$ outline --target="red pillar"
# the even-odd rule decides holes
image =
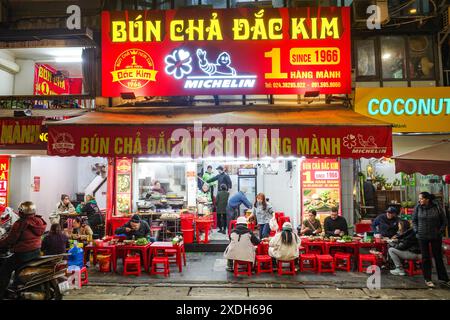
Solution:
[[[107,180],[107,184],[106,217],[106,231],[107,235],[111,235],[113,233],[112,228],[111,221],[113,217],[115,209],[115,188],[116,180],[115,182],[116,172],[116,158],[108,158],[108,167]]]

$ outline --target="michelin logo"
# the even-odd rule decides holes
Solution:
[[[208,61],[207,52],[201,49],[197,49],[196,54],[198,61],[198,68],[204,75],[191,75],[193,69],[191,66],[191,54],[186,50],[180,49],[174,51],[172,54],[167,56],[165,60],[166,64],[165,72],[178,80],[185,78],[184,89],[215,89],[253,88],[256,83],[256,75],[238,75],[236,69],[232,67],[232,61],[229,53],[223,52],[218,55],[215,62]]]
[[[254,88],[256,81],[256,76],[250,75],[237,75],[236,69],[231,66],[231,57],[229,53],[225,52],[220,53],[217,58],[215,63],[210,63],[206,57],[207,52],[201,49],[196,51],[200,70],[208,76],[188,76],[184,86],[185,89],[218,89],[223,88],[227,89],[232,88]]]

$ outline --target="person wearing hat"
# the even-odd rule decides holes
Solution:
[[[269,242],[269,248],[268,255],[277,260],[286,261],[290,261],[299,258],[299,250],[301,242],[299,237],[293,230],[292,224],[289,222],[285,222],[282,227],[282,231],[277,233]]]
[[[397,216],[397,209],[394,207],[389,207],[384,214],[379,215],[372,223],[372,229],[375,234],[381,234],[382,237],[386,237],[391,238],[397,234],[398,230],[399,219]]]
[[[134,236],[135,239],[142,238],[147,238],[150,233],[150,228],[147,222],[143,220],[141,220],[140,216],[136,214],[134,214],[129,221],[122,226],[116,229],[115,232],[116,235],[126,235],[127,239],[128,240],[132,240]]]
[[[226,185],[228,190],[229,190],[232,188],[232,184],[231,179],[227,173],[224,170],[223,166],[219,165],[216,169],[218,172],[219,173],[215,176],[211,178],[204,182],[211,183],[217,180],[217,182],[220,187],[223,183],[224,184]]]
[[[248,229],[247,224],[247,219],[242,216],[237,219],[236,227],[231,233],[229,237],[230,238],[230,242],[226,249],[224,253],[224,257],[228,260],[228,266],[227,270],[232,271],[233,260],[246,261],[254,263],[255,259],[256,251],[255,247],[260,243],[260,239],[259,239]]]
[[[206,172],[203,174],[202,179],[205,182],[213,178],[213,174],[212,169],[214,168],[210,165],[208,165],[207,168]],[[214,196],[214,190],[217,188],[215,188],[218,184],[217,180],[208,184],[209,185],[209,189],[212,197]],[[218,192],[220,191],[219,189]]]
[[[41,216],[36,215],[36,208],[33,202],[27,201],[20,204],[19,209],[19,220],[16,221],[12,227],[7,237],[1,240],[0,241],[0,248],[11,248],[13,255],[4,261],[4,262],[0,269],[0,299],[3,298],[10,281],[12,272],[19,269],[28,262],[40,256],[40,251],[42,242],[41,237],[44,233],[47,225]]]

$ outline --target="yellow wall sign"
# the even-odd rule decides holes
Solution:
[[[408,88],[356,88],[355,111],[372,118],[391,123],[394,125],[393,132],[446,132],[450,132],[450,89],[447,87],[435,87],[427,88],[412,87]]]

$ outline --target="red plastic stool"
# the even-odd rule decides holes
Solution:
[[[228,234],[230,235],[232,231],[233,230],[235,229],[237,222],[237,220],[231,220],[229,226],[228,230]]]
[[[306,271],[313,271],[315,272],[317,268],[317,264],[316,255],[314,254],[301,254],[299,259],[300,263],[299,262],[301,272]]]
[[[234,260],[234,276],[242,275],[246,275],[251,276],[252,272],[252,263],[247,261],[244,261]],[[245,267],[245,270],[239,270],[240,265]]]
[[[351,254],[347,253],[343,253],[337,252],[334,256],[335,269],[338,270],[343,270],[347,272],[350,272],[351,270]]]
[[[277,261],[278,275],[294,275],[296,274],[295,267],[295,260],[285,261],[279,260]],[[283,264],[287,264],[285,263],[289,263],[289,270],[283,269]]]
[[[169,264],[178,264],[177,257],[177,250],[175,249],[165,249],[165,256],[168,258]]]
[[[377,258],[375,255],[371,254],[360,254],[359,256],[358,271],[361,272],[365,272],[367,271],[367,267],[371,265],[377,265]],[[365,264],[368,263],[368,265]]]
[[[152,263],[151,274],[154,275],[160,274],[165,276],[166,277],[170,275],[169,263],[169,259],[166,257],[155,257],[152,259]],[[158,271],[158,265],[161,265],[159,264],[163,265],[163,271]]]
[[[86,267],[85,266],[80,270],[81,276],[81,284],[83,285],[87,285],[88,283],[88,272]]]
[[[257,247],[256,254],[259,255],[268,255],[269,244],[268,243],[260,242]]]
[[[272,258],[268,255],[256,255],[255,261],[256,259],[256,274],[265,273],[273,273],[273,271]],[[263,266],[266,265],[266,267]]]
[[[276,235],[276,231],[272,231],[272,229],[269,234],[269,237],[274,237]]]
[[[422,274],[422,260],[415,260],[409,259],[404,261],[407,265],[407,268],[405,268],[405,271],[409,276],[420,275]]]
[[[140,256],[126,256],[124,260],[124,266],[123,275],[135,275],[140,276],[141,274],[141,260]]]
[[[333,257],[330,255],[317,255],[317,272],[320,273],[335,273],[335,266]]]

